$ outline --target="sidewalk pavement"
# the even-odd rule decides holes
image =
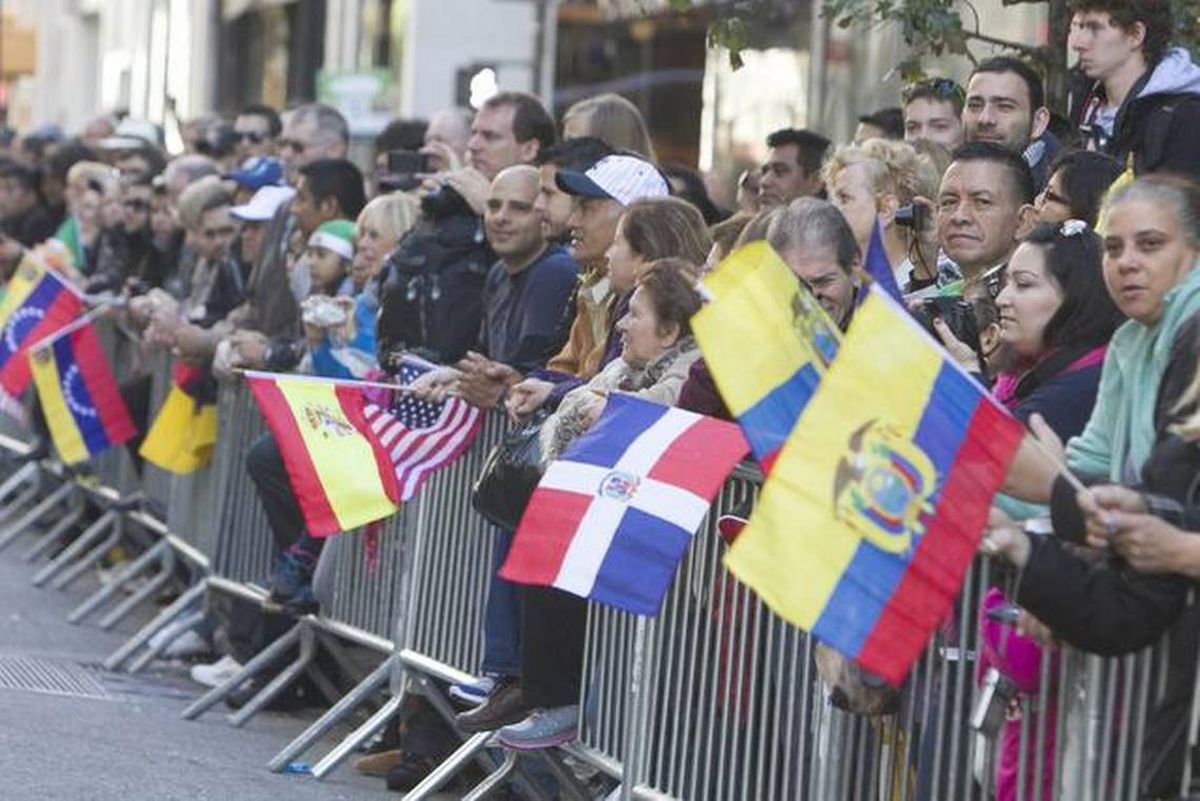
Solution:
[[[135,676],[105,672],[98,664],[135,629],[131,622],[120,631],[104,632],[93,624],[69,625],[65,615],[97,585],[91,575],[65,591],[34,588],[29,580],[35,571],[19,557],[24,545],[19,541],[0,554],[0,797],[7,801],[228,801],[353,801],[402,797],[385,791],[382,780],[358,776],[348,762],[320,783],[305,775],[276,775],[265,764],[313,718],[262,712],[239,730],[225,722],[225,708],[213,709],[193,723],[180,719],[180,712],[203,690],[185,678],[183,670],[150,669]],[[34,676],[58,676],[59,694],[10,687],[48,684],[27,680]],[[315,760],[332,745],[332,740],[304,757]]]

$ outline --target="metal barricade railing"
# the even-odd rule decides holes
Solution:
[[[333,598],[322,607],[322,618],[368,633],[387,641],[394,637],[398,616],[402,615],[407,592],[406,579],[409,543],[419,513],[415,503],[404,506],[400,513],[381,523],[375,534],[362,530],[338,536],[325,546],[337,548]]]
[[[221,384],[218,396],[218,424],[220,431],[214,453],[212,487],[215,515],[211,571],[216,576],[233,582],[259,584],[269,576],[274,548],[265,515],[246,472],[245,459],[247,448],[267,431],[250,391],[242,382]]]
[[[148,462],[143,462],[141,485],[151,513],[165,518],[172,500],[172,474]],[[171,366],[172,362],[170,354],[161,349],[154,352],[148,359],[149,368],[152,375],[148,418],[146,423],[148,431],[162,407],[171,387]]]

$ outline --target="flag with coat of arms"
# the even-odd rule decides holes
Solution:
[[[551,462],[530,500],[500,575],[513,582],[553,587],[638,614],[656,615],[678,564],[726,477],[750,449],[738,425],[614,393],[596,424],[572,443],[558,460]]]

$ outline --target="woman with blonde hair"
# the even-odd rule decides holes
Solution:
[[[404,193],[392,193],[374,198],[361,210],[356,222],[356,249],[351,271],[351,275],[356,293],[366,291],[374,300],[377,308],[377,288],[372,280],[381,272],[386,258],[396,246],[401,238],[416,224],[420,213],[419,202],[411,195]]]
[[[923,265],[937,266],[936,246],[924,247],[909,215],[908,224],[897,215],[903,210],[911,212],[916,197],[934,197],[938,189],[939,173],[931,158],[921,154],[909,143],[871,138],[860,145],[843,146],[837,149],[824,165],[824,176],[831,203],[840,210],[849,224],[862,254],[866,255],[874,225],[879,224],[887,257],[902,288],[916,278],[918,282],[936,279],[938,273],[925,269]]]
[[[629,151],[652,162],[656,161],[655,151],[644,119],[640,111],[633,103],[621,96],[613,93],[605,93],[579,101],[567,109],[562,118],[562,139],[568,140],[591,136],[600,139],[615,149]]]

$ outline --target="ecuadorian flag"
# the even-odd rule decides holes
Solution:
[[[314,377],[248,372],[244,374],[283,458],[293,490],[304,515],[309,535],[321,537],[351,529],[394,514],[398,510],[399,486],[390,458],[364,415],[364,387]]]
[[[855,316],[838,355],[779,456],[748,525],[726,556],[727,567],[780,615],[892,683],[900,683],[951,606],[977,548],[992,499],[1023,436],[1023,428],[958,367],[884,290],[875,284]]]
[[[30,349],[29,361],[38,396],[55,446],[62,461],[67,464],[82,462],[112,446],[123,443],[135,435],[136,429],[92,325],[85,323],[61,332],[44,344],[36,344]]]
[[[21,262],[6,288],[6,293],[0,304],[0,388],[13,396],[19,395],[28,385],[30,378],[29,362],[25,357],[29,346],[52,335],[75,319],[82,310],[82,299],[62,278],[27,255]]]
[[[711,299],[692,319],[693,331],[721,396],[741,426],[755,457],[768,472],[838,350],[841,334],[829,317],[770,246],[759,240],[737,250],[701,281]]]

